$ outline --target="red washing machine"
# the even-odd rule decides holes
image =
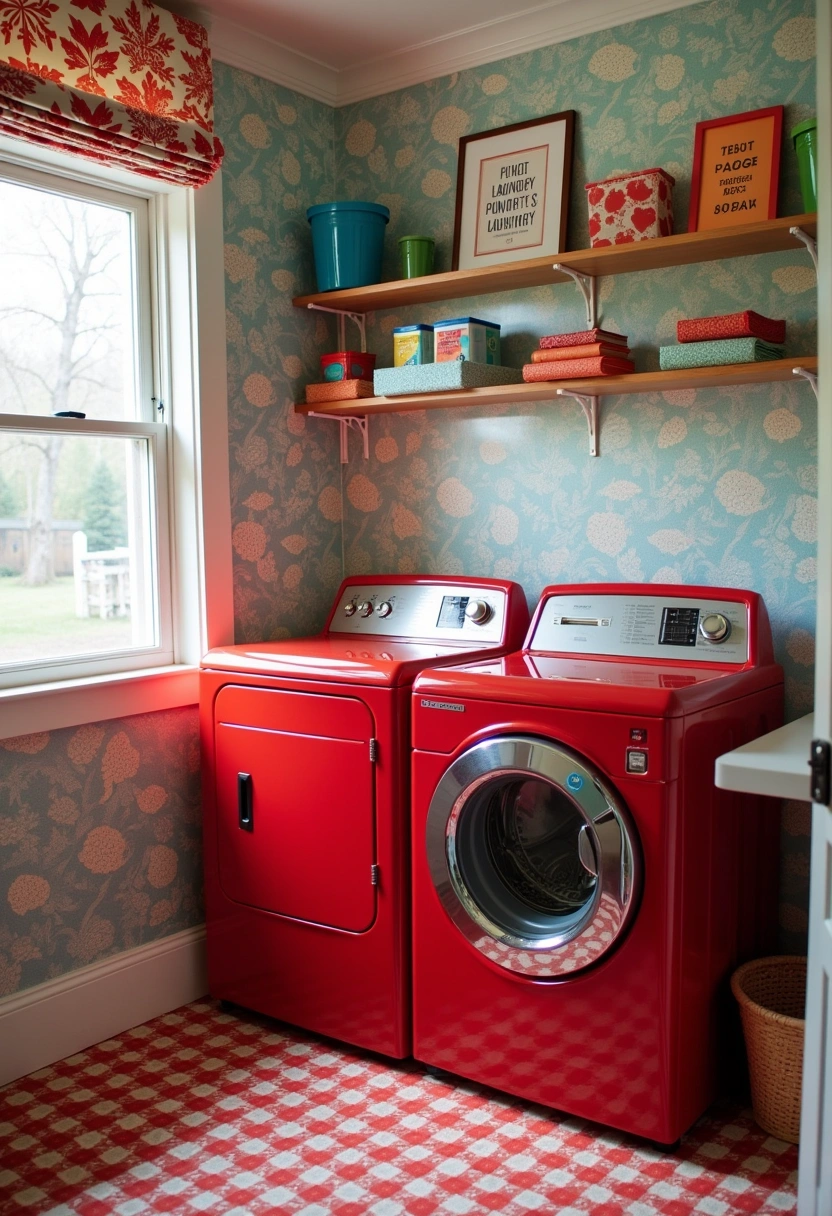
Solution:
[[[520,645],[530,619],[524,595],[518,584],[481,578],[388,577],[347,578],[341,587],[322,634],[312,638],[221,648],[207,653],[201,674],[201,726],[209,987],[214,996],[337,1039],[400,1058],[411,1054],[409,824],[410,696],[413,679],[421,668],[485,654],[502,654]]]
[[[415,682],[413,724],[414,1054],[420,1061],[507,1092],[665,1144],[676,1142],[717,1094],[728,975],[738,960],[769,950],[777,917],[778,804],[718,789],[713,778],[716,757],[782,724],[783,674],[774,661],[768,616],[759,595],[734,589],[647,585],[552,586],[543,593],[524,650],[500,659],[423,672]]]

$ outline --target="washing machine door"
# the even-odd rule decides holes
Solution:
[[[556,979],[596,963],[621,939],[635,912],[641,879],[640,856],[635,828],[622,799],[584,757],[559,743],[524,736],[506,736],[485,740],[458,756],[440,779],[429,808],[426,837],[429,867],[439,898],[455,924],[477,950],[500,966],[531,979]]]

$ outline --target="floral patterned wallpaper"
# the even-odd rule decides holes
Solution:
[[[200,923],[203,918],[201,891],[201,849],[197,710],[188,708],[1,740],[0,750],[0,997],[118,952]]]
[[[319,629],[342,576],[341,502],[338,427],[294,414],[293,408],[321,354],[334,348],[334,319],[295,310],[290,300],[314,280],[306,208],[334,198],[334,112],[330,107],[217,63],[215,110],[217,128],[226,150],[223,171],[231,475],[236,623],[238,641],[285,637]]]
[[[811,709],[814,649],[816,502],[816,404],[807,383],[603,398],[599,459],[588,456],[587,427],[577,404],[565,401],[525,408],[420,412],[371,418],[371,459],[364,462],[356,444],[345,476],[344,541],[347,572],[437,570],[517,578],[533,602],[548,582],[602,580],[704,583],[751,587],[763,593],[773,622],[778,657],[786,669],[788,717]],[[384,203],[392,210],[386,243],[386,276],[398,277],[396,237],[422,231],[437,239],[437,269],[450,269],[458,137],[572,107],[577,113],[568,248],[588,246],[585,184],[630,169],[661,165],[675,177],[675,231],[686,231],[695,121],[784,102],[785,130],[814,112],[814,10],[809,0],[715,0],[519,56],[343,108],[335,114],[338,192]],[[677,319],[748,308],[788,320],[788,352],[811,353],[816,347],[816,279],[809,257],[797,244],[794,252],[600,280],[602,325],[629,335],[639,371],[658,368],[657,346],[674,340]],[[392,363],[390,330],[400,324],[471,314],[502,322],[504,362],[520,366],[542,333],[584,328],[583,304],[571,284],[376,314],[368,336],[382,366]],[[800,949],[806,924],[808,826],[804,808],[790,803],[783,814],[782,945]],[[793,152],[785,134],[779,213],[802,212]]]
[[[695,120],[784,101],[788,127],[814,111],[813,19],[809,0],[712,1],[363,102],[339,111],[217,63],[215,121],[226,150],[223,172],[234,576],[238,641],[295,635],[319,628],[343,572],[430,570],[516,577],[533,601],[545,583],[565,578],[708,582],[750,586],[765,594],[787,678],[788,713],[794,717],[811,705],[815,566],[816,410],[808,385],[778,385],[604,399],[599,460],[588,457],[586,427],[576,405],[559,402],[537,408],[388,415],[371,420],[371,459],[365,463],[353,438],[350,465],[340,470],[337,426],[292,413],[321,353],[335,348],[333,319],[293,310],[291,296],[314,286],[306,207],[336,197],[366,197],[390,206],[386,274],[397,278],[395,237],[424,230],[438,239],[438,269],[449,265],[458,136],[570,107],[579,112],[568,246],[587,245],[584,181],[659,163],[676,176],[676,231],[685,229]],[[182,710],[0,741],[0,995],[22,988],[201,921],[197,712]],[[805,252],[604,280],[600,286],[603,324],[630,334],[639,367],[654,368],[658,341],[671,341],[678,317],[749,307],[789,320],[789,350],[798,353],[815,349],[815,279]],[[382,364],[392,363],[390,329],[400,322],[472,313],[503,322],[505,361],[520,365],[541,333],[585,325],[576,294],[563,286],[375,316],[369,334]],[[808,812],[802,803],[787,803],[783,815],[781,923],[785,948],[802,948],[806,924]],[[780,213],[800,211],[792,153],[785,144]]]

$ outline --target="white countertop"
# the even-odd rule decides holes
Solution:
[[[719,757],[715,766],[715,783],[718,787],[730,790],[807,801],[811,801],[810,788],[809,755],[814,728],[814,715],[810,714]]]

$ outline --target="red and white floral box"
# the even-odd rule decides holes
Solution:
[[[672,194],[675,179],[660,167],[621,175],[586,185],[589,214],[589,234],[592,248],[629,243],[670,235],[673,227]]]

